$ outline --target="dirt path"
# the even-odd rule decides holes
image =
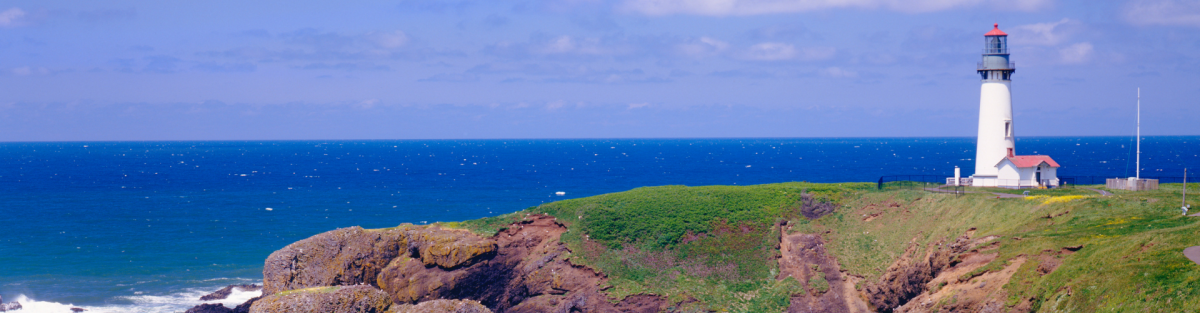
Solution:
[[[1194,246],[1184,249],[1183,253],[1187,258],[1200,265],[1200,246]]]
[[[1107,191],[1091,188],[1083,188],[1086,189],[1091,190],[1101,194],[1103,196],[1110,196],[1113,194]]]

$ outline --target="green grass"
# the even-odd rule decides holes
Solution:
[[[1163,184],[1160,190],[1137,192],[1119,191],[1109,198],[1081,188],[1050,192],[1040,190],[1045,197],[1001,199],[985,194],[950,195],[904,190],[865,193],[845,203],[855,209],[839,211],[841,218],[825,218],[802,225],[801,231],[814,232],[829,231],[827,249],[836,256],[844,269],[873,281],[914,241],[923,247],[916,255],[923,255],[924,248],[940,240],[949,241],[976,227],[976,238],[991,235],[999,236],[999,257],[992,263],[964,276],[971,277],[1003,268],[1006,262],[1018,257],[1029,258],[1005,288],[1010,296],[1006,304],[1011,305],[1033,298],[1034,310],[1041,312],[1194,312],[1200,305],[1200,267],[1186,259],[1181,252],[1184,248],[1200,244],[1200,218],[1182,217],[1179,208],[1182,184]],[[1045,277],[1037,272],[1039,254],[1056,255],[1063,247],[1081,246],[1082,250],[1062,257],[1063,265]],[[868,223],[861,214],[878,212],[884,213]],[[901,207],[877,209],[886,203],[899,203]],[[1189,193],[1200,191],[1196,184],[1190,184]]]
[[[776,225],[782,221],[800,217],[800,194],[807,192],[824,201],[839,202],[849,192],[868,190],[873,186],[867,183],[839,184],[784,183],[752,186],[709,186],[699,187],[669,186],[640,188],[629,191],[544,204],[527,212],[551,214],[568,225],[569,231],[561,238],[574,252],[571,262],[597,268],[608,275],[614,288],[609,292],[618,298],[631,294],[648,293],[663,295],[677,302],[689,297],[701,300],[706,309],[744,311],[787,299],[776,295],[785,290],[791,293],[803,292],[802,284],[788,285],[775,282],[777,246],[780,234]]]
[[[1028,258],[1004,288],[1009,296],[1005,304],[1012,306],[1031,299],[1035,312],[1195,312],[1200,306],[1200,267],[1181,256],[1184,248],[1200,244],[1200,218],[1179,216],[1181,184],[1163,184],[1158,191],[1130,192],[1116,190],[1111,198],[1083,188],[1031,190],[1031,198],[999,198],[987,193],[960,195],[932,193],[906,187],[901,181],[876,191],[874,183],[834,184],[788,183],[750,186],[662,186],[550,203],[512,214],[453,224],[483,234],[492,234],[529,213],[545,213],[556,217],[570,229],[561,238],[573,251],[570,262],[598,269],[608,275],[611,295],[619,299],[631,294],[646,293],[661,295],[676,303],[692,298],[700,301],[688,305],[700,310],[743,312],[778,312],[786,308],[790,295],[822,289],[819,279],[801,282],[790,279],[775,282],[779,221],[791,221],[795,232],[822,234],[828,250],[839,262],[843,270],[873,283],[911,244],[917,244],[916,255],[922,255],[937,242],[950,242],[974,228],[974,238],[996,235],[998,258],[969,277],[1000,269],[1017,257]],[[836,212],[816,220],[807,220],[799,214],[800,193],[809,191],[819,199],[840,205]],[[1046,275],[1037,272],[1040,255],[1050,255],[1063,261],[1056,271]],[[1189,184],[1189,193],[1197,197],[1188,203],[1200,204],[1200,184]],[[1062,248],[1083,245],[1079,252],[1057,255]],[[1020,193],[1024,190],[987,189],[991,192]]]
[[[966,187],[965,191],[982,192],[1001,193],[1021,195],[1028,191],[1030,196],[1042,195],[1053,196],[1078,195],[1099,195],[1099,193],[1086,188],[1099,188],[1103,185],[1082,185],[1078,186],[1073,186],[1066,188],[1038,189],[1014,189],[990,187]]]

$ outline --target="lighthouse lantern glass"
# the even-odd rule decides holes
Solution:
[[[1007,36],[986,36],[985,39],[986,48],[985,49],[985,53],[990,54],[1007,54]]]

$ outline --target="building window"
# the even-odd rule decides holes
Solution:
[[[1012,132],[1011,121],[1005,121],[1005,126],[1004,124],[1005,129],[1004,134],[1005,132],[1005,137],[1012,137]]]

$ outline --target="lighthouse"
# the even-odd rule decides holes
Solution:
[[[1015,137],[1011,91],[1011,80],[1015,70],[1014,64],[1010,62],[1007,41],[1008,34],[998,29],[998,24],[994,24],[994,28],[984,35],[984,48],[981,61],[977,65],[977,72],[982,78],[980,98],[975,174],[970,178],[972,186],[1018,188],[1058,186],[1056,170],[1060,166],[1048,156],[1039,155],[1015,156]]]

